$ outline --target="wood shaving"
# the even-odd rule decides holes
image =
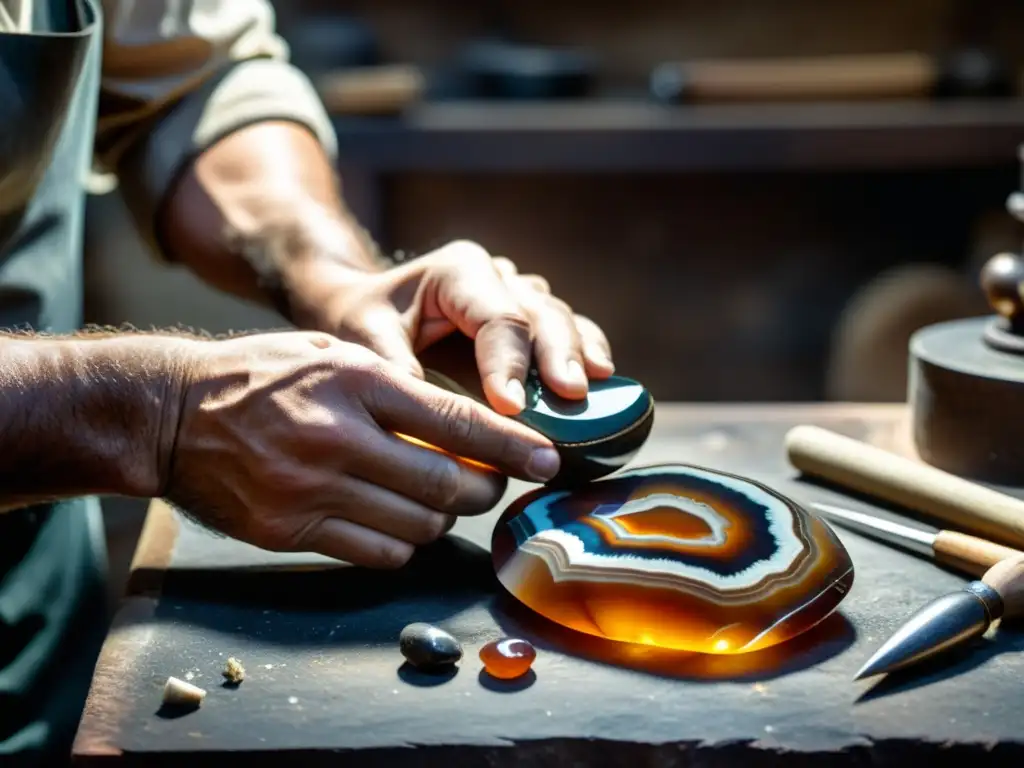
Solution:
[[[223,675],[230,683],[235,684],[241,683],[245,676],[245,670],[241,663],[236,659],[232,657],[227,660]]]

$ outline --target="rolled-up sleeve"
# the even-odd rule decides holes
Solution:
[[[155,246],[153,224],[160,202],[188,161],[222,137],[246,125],[265,120],[285,120],[302,124],[317,136],[332,159],[336,154],[336,138],[329,118],[309,78],[289,63],[289,48],[276,29],[273,3],[261,0],[208,0],[198,3],[169,0],[104,0],[103,69],[95,153],[97,171],[115,175],[142,235]]]

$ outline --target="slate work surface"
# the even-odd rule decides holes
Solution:
[[[372,574],[346,567],[278,569],[279,557],[183,526],[160,594],[128,597],[101,657],[76,749],[81,760],[156,765],[178,761],[201,766],[244,755],[247,764],[281,764],[285,757],[316,765],[572,766],[907,765],[907,759],[927,760],[929,765],[1024,765],[1024,632],[1006,627],[939,664],[879,682],[852,683],[853,673],[906,616],[926,601],[962,585],[967,578],[839,529],[854,559],[857,580],[839,612],[808,633],[780,647],[738,657],[707,657],[616,645],[567,631],[528,613],[504,595],[492,572],[486,546],[490,526],[505,504],[481,519],[460,522],[448,539],[426,549],[404,571]],[[862,510],[871,505],[796,479],[782,453],[781,436],[795,421],[741,416],[731,424],[668,420],[637,462],[693,461],[751,475],[800,500],[841,502]],[[432,621],[463,641],[465,657],[452,675],[429,676],[407,669],[397,649],[398,632],[411,621]],[[533,674],[521,682],[497,683],[482,675],[477,653],[484,643],[504,633],[527,637],[539,647]],[[184,714],[160,711],[161,687],[169,674],[191,680],[210,691],[201,709]],[[248,677],[238,688],[223,687],[220,672],[229,655],[243,661]],[[819,418],[817,423],[863,438],[881,424]],[[525,489],[511,484],[509,500]]]

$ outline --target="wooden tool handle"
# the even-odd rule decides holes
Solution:
[[[424,78],[419,69],[408,65],[389,65],[345,71],[324,75],[318,79],[317,88],[326,107],[334,114],[361,115],[380,115],[397,113],[419,100],[424,89]]]
[[[1000,561],[984,574],[982,581],[999,593],[1003,600],[1004,606],[1004,618],[1014,619],[1024,615],[1024,553],[1017,556]]]
[[[684,100],[701,102],[818,99],[869,99],[924,96],[932,92],[937,76],[937,66],[930,56],[914,52],[889,54],[833,56],[750,60],[709,60],[668,65],[678,68],[678,78],[682,86],[681,96]]]
[[[1024,554],[1023,552],[983,539],[953,531],[945,530],[937,534],[933,547],[938,560],[961,567],[969,564],[972,574],[981,575],[994,565],[1003,560]]]
[[[813,426],[798,426],[789,431],[785,439],[787,455],[792,465],[805,474],[825,480],[842,487],[923,513],[948,522],[953,526],[1015,547],[1024,547],[1024,502],[921,463],[916,462],[856,440]]]

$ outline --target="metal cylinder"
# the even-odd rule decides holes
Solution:
[[[980,481],[1009,486],[1024,486],[1024,442],[1021,438],[1021,426],[1024,422],[1024,356],[992,349],[981,339],[990,318],[973,318],[932,325],[920,330],[911,337],[908,382],[908,400],[912,415],[912,435],[919,457],[929,464],[957,475]]]
[[[1019,254],[994,254],[982,272],[981,286],[993,308],[993,315],[935,324],[916,331],[909,343],[908,400],[912,416],[912,437],[920,458],[933,466],[973,480],[1011,487],[1024,487],[1024,446],[1020,425],[1024,423],[1024,310],[1024,262]],[[1015,192],[1008,197],[1006,207],[1011,215],[1024,223],[1024,193]],[[1024,187],[1024,144],[1017,151],[1022,165],[1021,183]]]

